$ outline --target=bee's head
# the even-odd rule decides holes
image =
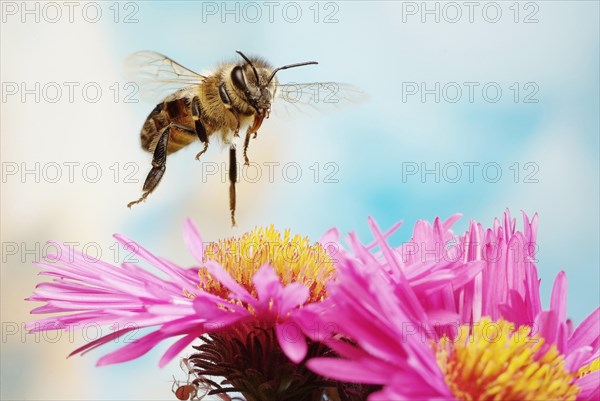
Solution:
[[[247,63],[241,64],[234,67],[231,72],[231,80],[238,93],[259,115],[265,115],[270,109],[276,83],[272,81],[266,84],[271,68],[265,65],[264,67],[255,60],[257,67],[251,61],[247,60]]]
[[[265,116],[270,112],[271,104],[275,92],[276,82],[274,79],[275,75],[279,70],[317,63],[313,61],[309,62],[287,65],[273,70],[265,63],[261,61],[258,70],[255,66],[240,50],[236,52],[247,62],[233,68],[231,74],[232,83],[238,91],[239,90],[249,105],[261,116]]]

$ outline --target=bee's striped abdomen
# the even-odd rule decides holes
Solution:
[[[141,132],[141,140],[142,148],[147,151],[153,152],[162,130],[170,124],[176,124],[182,126],[189,127],[193,130],[194,124],[189,103],[183,98],[173,100],[161,103],[157,105],[147,118]],[[184,147],[197,139],[195,131],[186,131],[172,127],[170,131],[167,151],[168,155]]]

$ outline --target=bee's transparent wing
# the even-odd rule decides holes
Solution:
[[[170,94],[185,87],[195,85],[199,85],[206,77],[191,70],[185,67],[166,56],[157,52],[147,51],[141,51],[131,54],[125,61],[125,72],[128,80],[137,84],[139,88],[139,93],[142,99],[147,101],[154,102],[160,101]]]
[[[350,84],[334,82],[313,82],[311,83],[294,83],[278,84],[273,105],[273,112],[277,115],[283,114],[289,116],[296,114],[313,115],[319,113],[324,113],[343,109],[363,102],[368,99],[368,95],[359,88]]]

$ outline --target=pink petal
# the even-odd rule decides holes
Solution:
[[[600,400],[600,370],[596,370],[587,374],[580,379],[576,380],[575,384],[581,389],[577,397],[577,400]]]
[[[319,241],[320,244],[324,247],[325,247],[330,244],[337,244],[339,241],[339,232],[337,228],[331,228],[323,234],[323,235]]]
[[[365,368],[364,364],[360,361],[355,361],[333,358],[325,358],[322,357],[310,359],[307,363],[308,368],[317,373],[323,376],[338,380],[367,384],[378,384],[386,381],[385,379],[390,373],[385,365],[381,366],[378,370],[373,369],[369,370]]]
[[[304,285],[300,283],[297,282],[289,284],[280,291],[280,296],[278,308],[281,315],[286,315],[292,310],[297,307],[305,304],[310,296],[310,292],[308,288]]]
[[[593,354],[593,350],[592,347],[586,346],[587,347],[582,347],[568,354],[565,359],[565,368],[571,372],[576,372],[583,366],[584,366]]]
[[[119,330],[88,343],[83,346],[78,348],[69,354],[68,357],[81,353],[82,355],[104,344],[117,339],[129,332],[138,329],[138,328],[134,326]]]
[[[442,224],[444,231],[449,231],[454,224],[462,217],[462,213],[455,213],[445,220]]]
[[[498,305],[498,307],[502,317],[518,326],[525,325],[531,325],[532,319],[529,315],[527,306],[518,291],[511,289],[509,293],[510,304],[504,304]]]
[[[129,361],[137,358],[145,354],[165,338],[164,334],[158,331],[155,331],[130,343],[129,344],[114,351],[100,358],[97,363],[97,366],[102,366]]]
[[[387,238],[391,235],[398,229],[402,226],[403,222],[399,221],[392,225],[393,226],[384,233],[382,234],[383,238]],[[366,246],[366,249],[370,250],[377,246],[378,245],[377,241],[375,241],[370,244]]]
[[[298,325],[289,322],[287,323],[279,324],[275,326],[275,330],[279,345],[286,356],[294,363],[300,363],[305,358],[308,348],[308,346],[304,335]]]
[[[591,313],[580,323],[571,336],[568,341],[569,353],[580,347],[591,345],[596,350],[598,349],[600,336],[600,307],[598,307]]]
[[[567,295],[567,281],[566,276],[564,271],[560,271],[555,279],[553,287],[551,296],[550,309],[556,312],[559,322],[565,322],[566,320],[567,307],[566,303]]]
[[[197,290],[196,283],[191,281],[188,272],[184,269],[177,267],[177,268],[154,255],[136,242],[120,234],[115,234],[114,238],[137,255],[144,259],[169,276],[172,280],[181,290],[185,289],[192,293],[193,293]]]
[[[270,265],[266,264],[261,266],[252,279],[257,293],[259,302],[262,304],[268,304],[270,300],[278,300],[280,296],[280,292],[282,288],[279,276]]]
[[[232,291],[234,297],[242,301],[242,302],[253,303],[256,301],[247,290],[242,287],[239,283],[232,278],[229,274],[221,265],[214,261],[207,261],[204,266],[214,278],[231,291]]]
[[[161,358],[159,362],[159,367],[162,368],[165,366],[182,351],[191,343],[203,334],[203,330],[198,330],[187,335],[177,341],[172,345],[168,349],[165,353]]]
[[[193,307],[197,316],[208,321],[219,319],[226,315],[235,314],[245,317],[249,312],[246,308],[229,302],[211,294],[206,293],[202,293],[194,299]],[[226,310],[223,306],[227,308]]]
[[[186,246],[198,262],[203,263],[204,245],[202,238],[199,232],[193,222],[189,218],[185,220],[184,227],[184,239]]]
[[[555,344],[559,334],[559,323],[557,317],[556,311],[543,311],[536,317],[534,326],[533,327],[533,334],[539,334],[543,337],[545,341],[545,345]]]

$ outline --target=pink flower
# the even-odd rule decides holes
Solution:
[[[433,225],[425,222],[417,223],[412,240],[397,249],[391,248],[375,224],[371,222],[372,230],[381,254],[369,256],[372,245],[364,246],[351,236],[352,252],[343,253],[336,282],[329,285],[329,298],[321,305],[311,305],[299,313],[321,321],[321,325],[332,329],[321,339],[337,352],[338,358],[314,358],[307,365],[317,373],[337,380],[383,386],[382,390],[371,393],[368,400],[411,399],[596,399],[599,395],[600,312],[598,308],[573,331],[566,317],[566,279],[564,273],[559,274],[554,285],[550,310],[542,312],[534,257],[537,216],[530,222],[525,214],[525,233],[515,232],[515,223],[506,212],[505,229],[496,221],[492,230],[484,230],[474,222],[464,236],[453,236],[449,230],[455,216],[443,223],[437,218]],[[459,262],[467,263],[476,273],[465,282],[458,274],[441,286],[427,285],[428,291],[415,284],[413,269],[434,263],[429,272],[439,272],[437,265],[444,266],[451,271],[461,266]],[[414,252],[414,247],[431,251],[424,254]]]
[[[532,334],[539,334],[546,341],[541,350],[547,351],[553,344],[564,357],[569,371],[577,372],[598,359],[600,342],[600,308],[593,311],[574,332],[572,324],[566,317],[567,303],[567,279],[564,272],[560,272],[554,282],[549,310],[542,311],[535,255],[537,248],[537,213],[531,220],[523,212],[524,232],[516,231],[516,221],[510,217],[510,212],[505,211],[502,226],[498,219],[494,220],[493,228],[485,230],[480,223],[471,222],[469,230],[461,239],[466,260],[483,260],[487,265],[468,288],[468,292],[455,294],[456,303],[462,306],[462,322],[469,322],[470,315],[474,321],[480,321],[485,315],[493,320],[503,319],[513,323],[516,327],[532,326]],[[582,375],[574,382],[580,389],[579,398],[584,399],[600,397],[600,373],[597,369],[589,374]],[[467,302],[459,302],[460,298]]]
[[[348,237],[349,249],[340,248],[334,253],[324,247],[339,243],[337,230],[330,230],[319,243],[311,245],[307,238],[279,232],[270,227],[206,245],[190,221],[186,222],[185,241],[200,266],[185,269],[157,256],[122,236],[115,237],[161,273],[160,277],[131,262],[118,267],[103,262],[89,263],[82,254],[72,256],[63,247],[58,264],[39,263],[43,274],[55,277],[53,282],[39,284],[30,300],[47,302],[31,312],[60,314],[28,324],[31,331],[62,329],[88,323],[111,324],[119,330],[76,349],[72,354],[85,353],[143,326],[154,330],[98,360],[100,365],[129,361],[143,355],[166,338],[178,338],[159,360],[162,367],[198,338],[197,352],[185,359],[198,384],[209,386],[214,394],[236,391],[251,399],[286,401],[309,401],[334,388],[346,400],[433,399],[595,399],[600,397],[600,309],[596,309],[575,329],[566,316],[567,277],[561,272],[555,280],[549,310],[542,310],[535,262],[537,215],[531,221],[524,215],[525,231],[517,232],[515,222],[506,211],[502,225],[498,219],[490,230],[472,221],[466,234],[456,235],[450,230],[460,215],[432,222],[418,221],[410,241],[395,249],[389,246],[386,239],[400,224],[383,233],[373,220],[369,220],[375,242],[364,246],[353,232]],[[219,384],[207,378],[218,376],[227,379]]]
[[[285,326],[293,311],[309,302],[321,300],[325,295],[324,286],[333,274],[333,266],[327,252],[320,244],[310,245],[307,238],[291,236],[288,230],[282,235],[272,228],[256,229],[238,239],[233,238],[206,245],[191,222],[187,220],[184,234],[187,245],[201,267],[183,268],[156,256],[134,242],[120,235],[114,237],[146,262],[167,276],[162,278],[133,263],[124,263],[119,267],[102,262],[90,263],[81,255],[62,252],[56,264],[42,262],[37,264],[43,269],[41,274],[53,276],[54,281],[40,284],[28,300],[47,302],[43,306],[33,309],[32,313],[60,313],[61,315],[42,319],[29,323],[27,327],[32,331],[62,329],[88,323],[117,325],[121,329],[78,348],[70,354],[85,353],[139,328],[154,327],[153,331],[99,359],[98,366],[124,362],[140,357],[165,339],[180,337],[166,351],[158,364],[162,367],[178,355],[192,342],[202,336],[205,343],[218,344],[222,341],[229,343],[217,352],[224,354],[233,347],[230,343],[236,339],[244,341],[257,330],[261,332],[274,332],[278,342],[271,344],[268,334],[265,340],[272,347],[279,345],[280,349],[265,349],[275,355],[282,352],[297,363],[310,351],[306,341],[291,341],[286,337]],[[238,383],[237,390],[251,394],[256,389],[244,387],[245,383]],[[289,364],[290,376],[303,368]],[[202,355],[197,357],[199,364],[205,362]],[[317,377],[307,371],[311,378]]]

